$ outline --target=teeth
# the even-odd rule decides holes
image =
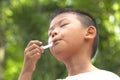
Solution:
[[[44,49],[46,49],[53,46],[53,42],[52,42],[49,44],[41,47]]]

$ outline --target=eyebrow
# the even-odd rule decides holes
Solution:
[[[68,18],[61,18],[63,19],[59,20],[57,24],[59,24],[63,22],[63,21],[67,19]],[[56,24],[52,26],[51,27],[50,29],[49,27],[49,31],[54,29]]]

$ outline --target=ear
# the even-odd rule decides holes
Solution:
[[[87,27],[86,31],[85,40],[90,40],[95,38],[96,34],[96,28],[94,26],[90,26],[88,27]]]

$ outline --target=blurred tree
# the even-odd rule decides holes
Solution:
[[[112,71],[120,75],[120,63],[119,59],[120,53],[119,55],[120,50],[120,46],[118,45],[120,42],[120,35],[119,37],[120,31],[120,5],[120,1],[118,0],[94,0],[96,1],[90,0],[86,0],[88,1],[82,0],[76,0],[78,1],[70,0],[3,0],[2,3],[0,1],[0,44],[4,43],[5,49],[5,60],[4,67],[5,65],[4,72],[5,76],[4,79],[7,80],[17,80],[23,63],[23,55],[24,49],[28,42],[33,39],[41,40],[44,44],[47,44],[47,30],[49,26],[49,21],[48,19],[51,13],[56,9],[66,7],[72,7],[76,9],[80,9],[87,12],[91,13],[95,18],[98,24],[100,31],[100,42],[99,46],[98,53],[94,59],[93,58],[93,63],[98,67],[104,69]],[[36,71],[35,71],[33,76],[33,80],[54,80],[57,78],[63,78],[68,75],[67,74],[64,64],[58,61],[50,55],[49,50],[46,50],[42,57],[39,61],[37,65]]]
[[[3,68],[4,54],[5,54],[4,51],[4,34],[3,31],[4,33],[4,29],[3,25],[5,25],[1,23],[3,22],[2,19],[3,19],[2,14],[2,1],[0,0],[0,80],[2,80],[4,75],[3,74]]]

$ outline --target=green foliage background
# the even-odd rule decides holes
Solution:
[[[120,75],[120,53],[120,34],[120,0],[0,0],[0,47],[4,47],[5,49],[5,54],[4,61],[2,65],[2,66],[4,70],[4,74],[3,80],[17,80],[23,64],[23,57],[24,49],[29,41],[32,40],[36,40],[34,39],[40,40],[45,44],[47,44],[47,40],[48,36],[47,35],[47,31],[49,27],[49,18],[51,13],[55,10],[59,8],[68,7],[70,7],[88,12],[94,16],[96,20],[100,30],[100,41],[98,51],[96,56],[93,60],[94,65],[102,69],[105,69],[114,72],[119,75]],[[32,80],[54,80],[58,78],[63,78],[67,76],[67,72],[65,67],[63,63],[59,62],[50,54],[49,50],[46,50],[42,57],[38,62],[36,70],[33,75]]]

